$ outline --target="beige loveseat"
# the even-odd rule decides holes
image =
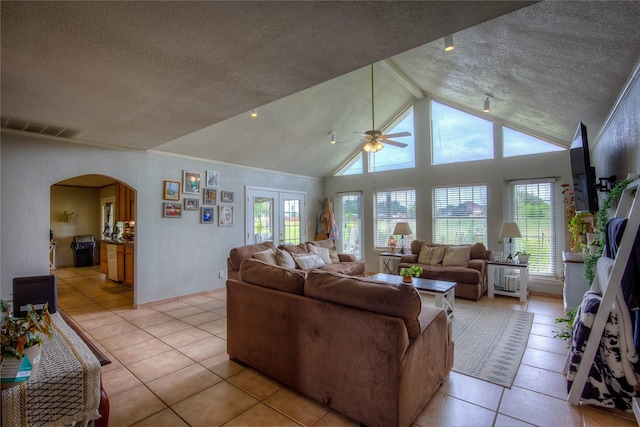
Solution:
[[[487,262],[490,257],[490,253],[482,243],[477,243],[473,245],[451,245],[428,243],[414,239],[411,245],[411,254],[402,255],[398,268],[398,273],[401,268],[416,264],[423,268],[423,272],[420,277],[427,279],[456,282],[455,297],[477,301],[487,290]]]
[[[292,268],[308,269],[315,268],[325,271],[340,273],[353,276],[363,276],[365,271],[365,262],[356,260],[354,255],[337,253],[332,240],[317,241],[302,243],[298,245],[280,245],[277,249],[272,242],[241,246],[232,249],[227,260],[228,278],[235,279],[239,277],[238,273],[242,260],[249,258],[255,258],[269,263]],[[321,266],[311,265],[305,266],[310,268],[302,268],[298,263],[302,264],[304,259],[312,255],[318,255],[323,261]],[[298,260],[294,259],[294,255]]]
[[[245,259],[240,266],[240,280],[227,280],[227,350],[231,359],[253,367],[285,385],[367,426],[409,426],[446,378],[453,365],[453,348],[447,316],[443,310],[430,306],[422,306],[420,296],[412,285],[397,285],[315,270],[306,272],[270,265],[254,259]]]

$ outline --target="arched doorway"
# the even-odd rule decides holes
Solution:
[[[132,302],[134,304],[135,266],[135,221],[137,193],[134,189],[112,177],[103,175],[83,175],[57,182],[51,186],[50,209],[50,225],[52,242],[55,246],[50,261],[52,267],[60,272],[59,276],[63,277],[62,268],[74,269],[74,272],[95,281],[105,291],[123,295],[130,289]],[[94,241],[92,251],[86,251],[87,246],[73,243],[81,240]],[[71,271],[65,271],[63,275],[69,275]]]

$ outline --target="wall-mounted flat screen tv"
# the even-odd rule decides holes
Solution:
[[[577,129],[570,148],[571,169],[572,175],[574,194],[574,200],[576,212],[583,212],[596,213],[598,210],[598,200],[596,186],[595,168],[591,166],[586,127],[581,121]]]

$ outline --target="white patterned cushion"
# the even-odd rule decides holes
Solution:
[[[312,254],[292,254],[293,257],[296,263],[301,269],[305,270],[309,270],[319,268],[325,265],[324,261],[318,255]]]

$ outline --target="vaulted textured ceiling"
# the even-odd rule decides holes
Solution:
[[[139,150],[153,149],[320,178],[336,167],[357,145],[328,145],[328,133],[335,129],[338,139],[352,139],[354,131],[367,130],[371,125],[369,64],[388,58],[420,91],[478,111],[486,94],[492,95],[492,116],[560,142],[569,140],[578,120],[584,120],[592,134],[601,127],[618,94],[640,56],[640,2],[276,2],[2,2],[2,83],[2,124],[32,122],[70,128],[71,140]],[[414,96],[384,67],[376,66],[376,121],[383,122]],[[457,49],[446,54],[442,49],[442,36],[453,33]],[[258,107],[259,119],[251,119],[247,112]]]

